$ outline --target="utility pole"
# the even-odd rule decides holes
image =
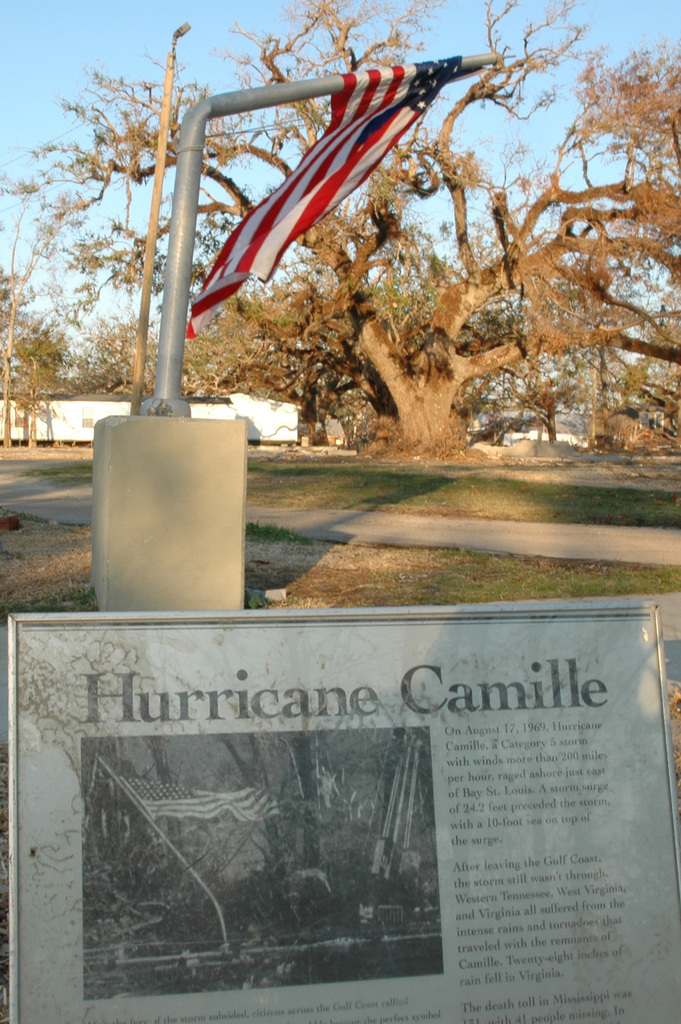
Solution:
[[[186,21],[173,35],[171,48],[167,56],[163,97],[158,138],[156,163],[150,213],[145,250],[141,301],[137,332],[134,364],[131,406],[130,415],[139,415],[143,391],[151,296],[159,217],[165,168],[175,66],[177,41],[190,30],[191,26]]]

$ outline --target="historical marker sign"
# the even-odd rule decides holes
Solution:
[[[205,615],[18,616],[12,623],[12,782],[14,795],[12,976],[13,1024],[183,1024],[239,1020],[283,1024],[558,1024],[571,1021],[676,1024],[681,1003],[681,913],[676,806],[657,618],[650,604],[616,604]]]

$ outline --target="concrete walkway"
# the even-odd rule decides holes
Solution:
[[[527,523],[439,516],[406,515],[397,513],[350,511],[305,511],[255,506],[249,506],[246,513],[249,521],[286,527],[310,538],[347,543],[383,544],[393,546],[446,547],[516,555],[578,560],[615,561],[639,564],[681,566],[681,530],[543,523]]]
[[[528,523],[432,516],[420,516],[378,512],[336,511],[306,511],[250,506],[247,510],[248,521],[281,526],[313,539],[344,543],[437,547],[483,551],[519,556],[656,565],[681,565],[681,530],[540,523]],[[681,592],[668,594],[627,596],[616,600],[649,600],[659,607],[664,640],[667,674],[670,684],[681,687]]]
[[[92,521],[92,487],[88,484],[66,487],[60,485],[56,486],[52,481],[25,475],[26,470],[40,468],[41,464],[37,459],[34,463],[18,460],[0,460],[0,506],[15,512],[28,513],[63,524],[76,525],[89,525]]]

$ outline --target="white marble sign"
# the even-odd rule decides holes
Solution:
[[[681,912],[676,801],[657,616],[653,606],[641,603],[329,611],[325,612],[53,616],[16,616],[11,622],[12,948],[12,1024],[203,1024],[228,1021],[280,1024],[554,1024],[593,1021],[677,1024],[681,1002]]]

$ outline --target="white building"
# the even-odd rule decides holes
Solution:
[[[36,439],[38,443],[57,444],[90,444],[93,439],[95,422],[108,416],[127,416],[130,412],[130,397],[123,395],[105,395],[53,396],[41,402],[36,410]],[[188,398],[193,419],[245,419],[248,426],[248,442],[255,444],[296,444],[298,440],[298,411],[294,404],[255,398],[242,394],[213,398]],[[13,442],[26,443],[30,437],[30,413],[12,401],[11,420],[11,434]],[[4,405],[0,400],[0,417]]]
[[[533,412],[509,412],[504,415],[505,424],[513,424],[514,429],[507,429],[504,434],[502,445],[508,447],[524,440],[548,441],[548,432]],[[556,417],[556,441],[568,443],[576,449],[588,446],[589,434],[587,417],[578,413],[558,413]],[[483,413],[474,420],[471,431],[474,437],[483,435],[494,419],[493,414]]]

